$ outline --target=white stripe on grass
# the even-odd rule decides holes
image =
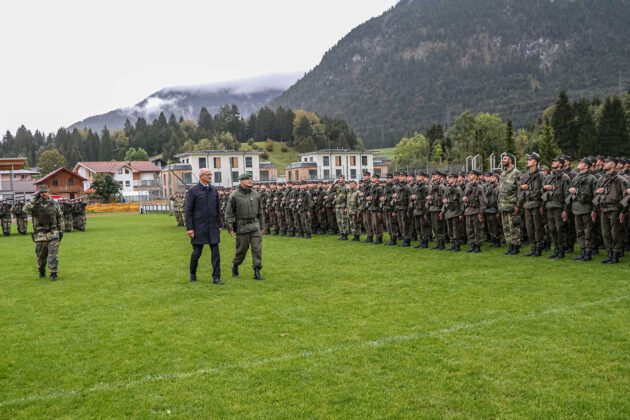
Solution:
[[[226,364],[211,368],[187,372],[168,373],[144,376],[137,379],[124,382],[108,383],[100,383],[86,389],[78,390],[63,390],[53,393],[41,395],[33,395],[0,402],[0,407],[9,406],[25,403],[52,400],[98,392],[129,388],[137,385],[174,379],[184,379],[192,377],[208,375],[234,369],[245,369],[290,360],[330,354],[338,352],[371,347],[378,347],[393,343],[405,342],[422,338],[440,336],[464,330],[493,325],[499,322],[532,319],[545,315],[566,312],[572,310],[618,302],[630,298],[630,294],[618,297],[554,308],[542,311],[538,311],[511,318],[497,318],[471,323],[456,324],[450,327],[432,331],[416,332],[406,335],[387,336],[380,339],[330,347],[318,350],[307,351],[275,357],[232,364]]]

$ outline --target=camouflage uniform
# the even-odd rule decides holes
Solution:
[[[472,252],[479,252],[483,236],[483,222],[479,219],[479,215],[483,215],[485,213],[486,205],[486,199],[482,185],[477,181],[467,184],[464,194],[468,201],[464,204],[464,213],[466,225],[466,233],[472,249],[477,251]]]
[[[12,218],[11,213],[12,205],[5,200],[3,200],[0,206],[0,217],[2,226],[3,234],[8,237],[11,233],[11,228]]]
[[[428,183],[425,181],[421,183],[416,183],[412,192],[417,198],[410,203],[410,207],[413,211],[413,216],[415,220],[415,227],[417,236],[420,238],[420,244],[414,248],[426,248],[431,239],[431,230],[430,219],[427,204],[426,197],[428,194]]]
[[[354,236],[354,241],[358,241],[358,236],[361,234],[359,222],[361,215],[359,211],[359,196],[360,192],[357,188],[354,191],[350,190],[347,197],[347,207],[349,222],[349,227],[350,231]]]
[[[71,232],[73,224],[73,204],[69,201],[67,199],[63,199],[60,205],[63,213],[64,219],[65,232]]]
[[[458,229],[458,223],[460,216],[463,216],[463,208],[461,198],[462,200],[463,194],[461,188],[456,184],[454,185],[449,185],[446,187],[446,191],[443,198],[447,200],[447,204],[444,204],[443,211],[447,226],[449,236],[452,245],[449,250],[454,251],[459,251],[462,238],[460,237],[460,233]]]
[[[27,233],[28,223],[28,215],[24,211],[24,207],[25,205],[24,200],[20,200],[13,208],[13,213],[16,219],[18,231],[18,233],[24,235]]]
[[[579,259],[584,260],[588,253],[588,259],[589,261],[595,245],[594,238],[594,223],[591,217],[591,213],[594,209],[592,201],[594,197],[597,183],[596,178],[588,171],[579,174],[571,181],[571,188],[576,188],[576,194],[568,197],[574,217],[576,236],[581,252]]]
[[[382,242],[383,230],[382,215],[380,207],[380,199],[383,195],[383,190],[378,183],[372,183],[365,198],[369,197],[370,199],[367,204],[370,216],[369,222],[372,233],[376,236],[375,240],[375,244],[381,244]]]
[[[486,190],[486,198],[487,204],[485,214],[487,215],[486,220],[490,240],[491,244],[490,247],[499,247],[500,243],[501,229],[500,214],[498,210],[498,184],[489,184]]]
[[[568,207],[565,200],[568,195],[570,180],[569,176],[561,170],[554,170],[545,178],[544,185],[552,185],[552,190],[546,191],[542,196],[545,203],[545,208],[547,212],[547,218],[552,239],[556,248],[552,257],[564,257],[564,252],[567,246],[567,223],[562,219],[562,214],[567,212]]]
[[[538,168],[534,171],[529,171],[524,173],[521,181],[521,185],[527,185],[527,190],[520,190],[518,207],[523,209],[528,239],[532,246],[532,251],[524,256],[538,256],[544,247],[545,238],[544,233],[544,222],[541,213],[544,175]]]
[[[411,219],[411,215],[409,212],[409,208],[410,198],[412,194],[411,187],[406,181],[401,181],[396,194],[397,194],[395,210],[399,227],[403,238],[403,242],[402,246],[408,246],[411,240],[412,232]]]
[[[32,237],[36,245],[37,266],[41,274],[45,269],[47,262],[51,273],[58,273],[58,256],[59,244],[64,228],[64,223],[63,214],[58,204],[53,200],[49,198],[45,200],[38,197],[29,201],[24,207],[24,211],[32,217],[34,231]]]
[[[311,217],[313,213],[314,205],[311,194],[310,190],[303,189],[298,199],[298,212],[301,218],[301,222],[306,238],[311,238],[312,230],[312,221]]]
[[[442,205],[442,200],[445,193],[445,188],[441,181],[432,181],[429,188],[429,195],[433,200],[427,201],[428,207],[431,217],[431,223],[436,239],[436,246],[431,249],[444,249],[445,235],[446,225],[444,219],[440,217]]]
[[[347,237],[349,228],[348,223],[348,214],[344,211],[347,207],[347,195],[349,191],[348,187],[345,183],[341,184],[335,183],[329,187],[328,191],[335,194],[335,212],[337,223],[339,230],[343,237]]]
[[[398,237],[398,228],[396,218],[393,216],[395,200],[392,195],[396,193],[397,189],[393,181],[388,181],[385,185],[382,196],[384,199],[381,207],[384,220],[385,228],[390,237],[390,242],[385,245],[395,245]],[[388,178],[392,178],[389,175]]]
[[[605,262],[616,263],[623,252],[624,243],[623,232],[619,216],[622,211],[621,201],[625,193],[625,180],[613,171],[602,176],[598,182],[597,189],[604,188],[604,193],[596,195],[594,202],[597,206],[601,221],[601,227],[604,244],[608,251],[608,256]]]
[[[363,181],[362,185],[358,188],[359,194],[364,194],[360,198],[359,207],[358,211],[361,218],[362,225],[366,232],[367,236],[366,242],[372,242],[372,237],[375,233],[373,228],[370,207],[370,203],[366,200],[370,193],[372,186],[370,179],[368,179]]]
[[[184,226],[185,224],[184,216],[185,206],[185,201],[184,197],[177,193],[170,196],[170,200],[172,201],[174,214],[177,222],[177,226]]]
[[[73,215],[74,221],[73,226],[75,230],[85,231],[86,227],[86,216],[85,209],[87,205],[81,197],[74,203],[73,208]]]
[[[518,194],[520,189],[521,181],[520,183],[521,172],[514,167],[504,170],[498,184],[498,208],[501,214],[503,229],[506,243],[510,246],[511,250],[520,248],[521,242],[521,218],[520,214],[516,215],[514,214],[518,201]]]

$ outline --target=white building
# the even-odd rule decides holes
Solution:
[[[238,176],[245,172],[251,172],[254,182],[261,181],[260,164],[260,156],[263,152],[251,151],[221,150],[202,150],[204,151],[182,153],[175,156],[182,164],[190,164],[193,178],[197,182],[200,169],[207,168],[211,170],[213,174],[212,183],[217,186],[227,187],[231,187],[239,184]]]
[[[121,188],[121,192],[123,196],[133,196],[152,188],[159,188],[159,176],[161,169],[152,163],[147,161],[104,161],[100,162],[78,162],[75,166],[73,171],[77,173],[84,178],[88,180],[84,182],[84,191],[90,189],[95,175],[101,173],[107,173],[111,174],[114,181],[118,182]]]
[[[363,172],[368,171],[374,174],[374,153],[369,151],[364,151],[345,149],[323,149],[318,151],[298,154],[300,158],[300,163],[315,163],[316,167],[311,164],[309,178],[327,180],[334,179],[343,174],[345,178],[349,180],[353,179],[356,180],[360,179]],[[292,177],[299,180],[303,177]],[[287,170],[294,169],[287,166]],[[386,175],[378,173],[380,177]]]

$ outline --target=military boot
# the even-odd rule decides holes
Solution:
[[[608,251],[607,254],[607,258],[604,260],[600,261],[600,263],[604,264],[608,264],[612,258],[613,253],[612,251]]]
[[[592,259],[591,252],[589,251],[585,251],[584,254],[583,258],[581,260],[585,262],[587,261],[591,261]]]
[[[274,230],[272,237],[273,236],[279,236],[279,232],[278,230]]]
[[[58,278],[58,273],[54,272],[51,272],[50,275],[50,280],[52,281],[56,281]]]
[[[450,251],[454,251],[455,249],[455,244],[452,240],[451,242],[451,247],[447,249],[445,249],[443,250]]]
[[[379,245],[377,244],[383,244],[382,237],[382,235],[378,235],[376,238],[376,239],[373,244]]]
[[[360,236],[357,234],[355,234],[352,240],[352,241],[357,242],[361,241],[360,240]]]
[[[422,241],[421,244],[420,248],[423,249],[427,249],[428,247],[429,240],[426,239]]]
[[[474,252],[476,246],[475,244],[471,244],[469,249],[465,252],[467,253],[471,253]]]
[[[373,243],[373,237],[371,236],[367,236],[365,240],[361,241],[361,243]]]
[[[559,246],[558,254],[556,258],[556,259],[560,259],[565,258],[565,248],[561,246],[560,248]]]
[[[342,233],[340,237],[336,240],[348,240],[348,238],[347,234],[343,233]]]
[[[39,270],[39,278],[41,279],[45,279],[46,277],[46,269],[44,268],[40,269]]]
[[[287,236],[286,231],[282,230],[279,235],[279,236],[283,236],[283,237]]]
[[[190,273],[190,282],[196,282],[197,280],[196,273]]]
[[[458,243],[454,245],[452,251],[457,252],[461,251],[461,249],[459,243]]]
[[[552,255],[548,256],[549,259],[554,259],[558,257],[559,253],[560,246],[556,246]]]
[[[530,257],[535,255],[536,253],[537,248],[536,245],[532,245],[530,252],[523,255],[525,257]]]
[[[545,244],[543,248],[543,251],[551,251],[551,243],[549,242],[545,242]]]
[[[520,245],[514,245],[513,250],[511,255],[518,255],[520,252]]]
[[[610,261],[609,260],[608,264],[617,264],[619,261],[619,253],[615,251],[612,254]],[[52,274],[51,275],[52,277]]]
[[[540,246],[539,245],[536,249],[536,254],[535,252],[534,257],[538,257],[542,256],[542,247]]]
[[[261,276],[260,269],[261,268],[254,268],[254,274],[253,279],[258,280],[264,280],[265,278]]]
[[[580,261],[584,259],[586,252],[585,250],[582,250],[579,256],[577,257],[572,258],[573,261]]]
[[[268,228],[266,229],[265,230],[264,235],[270,235],[270,233],[271,233],[269,228]]]
[[[508,250],[502,254],[506,255],[512,255],[512,253],[514,249],[514,245],[509,244],[508,246]]]
[[[417,246],[416,244],[413,248],[415,249],[419,249],[423,247],[423,243],[425,243],[421,240]]]
[[[397,244],[397,239],[394,237],[390,237],[390,241],[384,244],[386,246],[393,246]]]
[[[438,250],[440,246],[440,241],[436,240],[436,242],[435,246],[431,247],[430,250]]]
[[[232,277],[236,277],[234,278],[240,277],[239,270],[238,272],[238,267],[237,265],[233,265],[232,268]]]
[[[311,233],[307,232],[304,236],[305,239],[311,239]]]
[[[476,244],[474,249],[473,252],[474,253],[480,253],[481,251],[481,244]]]
[[[437,249],[440,250],[445,250],[445,241],[443,240],[439,242],[439,245]]]
[[[401,247],[409,247],[410,245],[410,241],[408,239],[404,239],[402,243],[396,246]]]

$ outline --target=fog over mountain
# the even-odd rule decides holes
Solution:
[[[100,132],[104,126],[111,130],[121,129],[126,119],[134,123],[139,117],[143,117],[149,122],[158,117],[161,111],[168,117],[172,114],[179,118],[196,120],[202,107],[206,107],[211,114],[215,115],[224,104],[236,104],[245,118],[268,103],[297,81],[303,73],[294,72],[268,75],[251,78],[198,85],[168,87],[154,93],[131,107],[119,108],[104,114],[89,117],[70,126],[69,130],[86,128]]]

